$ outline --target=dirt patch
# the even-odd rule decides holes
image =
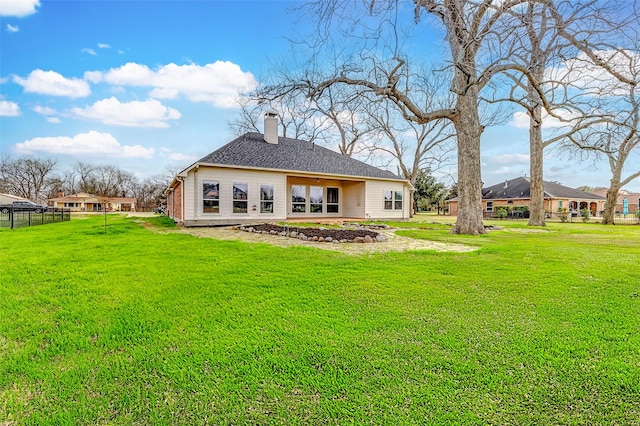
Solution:
[[[477,247],[409,238],[396,235],[392,229],[385,229],[378,231],[387,237],[387,241],[366,244],[348,243],[337,244],[326,242],[308,241],[277,235],[252,233],[237,230],[232,227],[211,227],[209,228],[179,228],[176,232],[203,238],[211,238],[221,240],[235,240],[256,243],[264,243],[282,247],[305,246],[323,250],[336,251],[352,255],[358,255],[396,251],[400,252],[409,251],[467,252],[476,251]]]

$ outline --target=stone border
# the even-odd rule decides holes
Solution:
[[[374,231],[368,226],[361,226],[357,225],[352,229],[339,229],[334,233],[343,234],[347,234],[352,231],[356,234],[363,234],[356,231],[365,231],[365,235],[354,235],[353,238],[335,238],[331,236],[313,235],[316,234],[332,234],[334,230],[328,228],[298,227],[286,225],[285,226],[269,224],[259,224],[257,225],[241,225],[232,227],[232,229],[250,233],[263,234],[292,238],[304,241],[339,244],[342,243],[367,243],[384,242],[388,241],[387,235]],[[374,229],[389,229],[387,225],[376,225]],[[262,228],[280,228],[278,229],[260,229]]]

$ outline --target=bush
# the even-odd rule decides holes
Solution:
[[[497,207],[495,208],[496,216],[497,217],[502,220],[502,219],[506,218],[508,214],[508,210],[507,207],[501,206]]]
[[[586,209],[581,209],[580,212],[582,219],[582,221],[586,223],[587,222],[590,220],[590,210],[585,208]]]

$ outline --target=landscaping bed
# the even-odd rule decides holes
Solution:
[[[332,243],[346,243],[350,242],[363,243],[383,242],[388,240],[386,235],[372,230],[366,227],[357,226],[351,229],[339,228],[326,228],[304,227],[285,225],[285,226],[274,224],[265,223],[263,224],[238,226],[234,228],[242,231],[283,236],[285,237],[296,238],[305,241],[312,241]]]

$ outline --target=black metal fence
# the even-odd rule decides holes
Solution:
[[[9,228],[13,229],[59,222],[70,221],[71,215],[69,209],[49,209],[43,212],[30,211],[22,210],[4,209],[0,211],[0,228]]]

